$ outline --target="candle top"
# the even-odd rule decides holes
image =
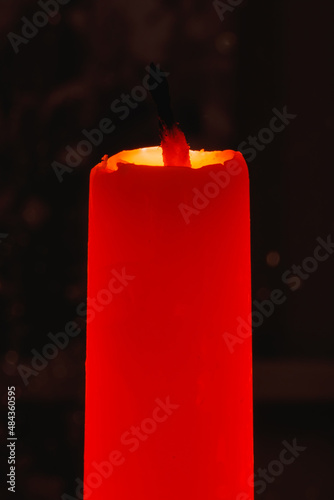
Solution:
[[[112,172],[117,171],[120,164],[130,164],[169,168],[164,166],[162,146],[154,146],[131,150],[126,150],[114,155],[109,158],[106,154],[96,168]],[[238,153],[241,157],[241,153],[232,150],[218,151],[207,151],[203,150],[197,151],[191,150],[189,151],[192,169],[198,169],[207,165],[219,164],[223,164],[227,161],[233,159]],[[181,166],[188,167],[188,165],[179,165]]]

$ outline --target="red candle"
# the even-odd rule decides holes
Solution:
[[[247,167],[241,154],[230,150],[221,152],[190,151],[190,160],[177,167],[180,155],[163,163],[161,147],[151,147],[120,153],[103,161],[92,170],[90,184],[88,279],[88,299],[87,332],[84,497],[96,500],[231,500],[254,498],[250,478],[253,472],[251,338],[246,338],[231,354],[224,340],[224,333],[236,333],[238,316],[247,319],[251,312],[249,187]]]

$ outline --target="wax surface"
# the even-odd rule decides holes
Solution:
[[[251,312],[249,188],[247,167],[241,154],[230,151],[209,153],[190,152],[192,167],[162,167],[161,148],[145,148],[134,152],[124,152],[97,165],[91,173],[89,221],[85,441],[84,473],[85,497],[94,500],[240,500],[252,500],[251,476],[253,472],[252,375],[251,337],[246,335],[231,353],[224,338],[224,332],[237,336],[238,316],[247,321]]]

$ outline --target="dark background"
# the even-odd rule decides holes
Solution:
[[[29,500],[58,500],[64,492],[74,495],[75,478],[83,476],[84,380],[85,340],[84,321],[76,316],[76,306],[86,298],[87,219],[89,172],[103,155],[159,143],[156,110],[149,96],[123,122],[109,110],[112,102],[142,82],[147,64],[154,61],[168,71],[174,111],[193,149],[237,149],[240,143],[269,125],[275,107],[298,116],[249,163],[251,190],[253,300],[265,300],[276,287],[283,290],[288,299],[259,327],[254,329],[254,405],[255,469],[267,467],[283,448],[282,441],[295,439],[307,449],[258,497],[264,500],[293,499],[319,500],[333,498],[334,434],[334,395],[333,278],[334,255],[324,262],[293,291],[280,279],[284,272],[313,254],[318,238],[334,234],[332,138],[334,133],[332,60],[333,54],[332,1],[245,0],[221,21],[211,2],[198,1],[69,1],[49,23],[15,54],[7,35],[11,32],[21,35],[24,15],[30,20],[41,9],[35,1],[23,0],[1,6],[1,75],[0,144],[1,176],[0,195],[1,392],[3,416],[1,423],[1,488],[6,497],[6,385],[17,385],[17,497]],[[29,366],[33,348],[40,352],[48,340],[47,334],[62,331],[69,320],[79,321],[83,331],[25,387],[16,367],[21,364]],[[65,162],[66,146],[76,147],[83,138],[82,129],[92,130],[105,117],[113,119],[117,128],[59,183],[51,162]]]

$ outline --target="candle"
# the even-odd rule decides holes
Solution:
[[[246,337],[232,355],[224,340],[224,334],[236,332],[239,317],[246,318],[251,314],[249,188],[247,167],[241,153],[228,150],[221,152],[189,151],[177,129],[163,137],[163,146],[124,151],[110,158],[105,157],[92,171],[90,182],[88,267],[88,301],[95,314],[87,319],[86,401],[84,480],[85,498],[96,500],[248,500],[254,497],[250,478],[253,472],[251,339]]]

